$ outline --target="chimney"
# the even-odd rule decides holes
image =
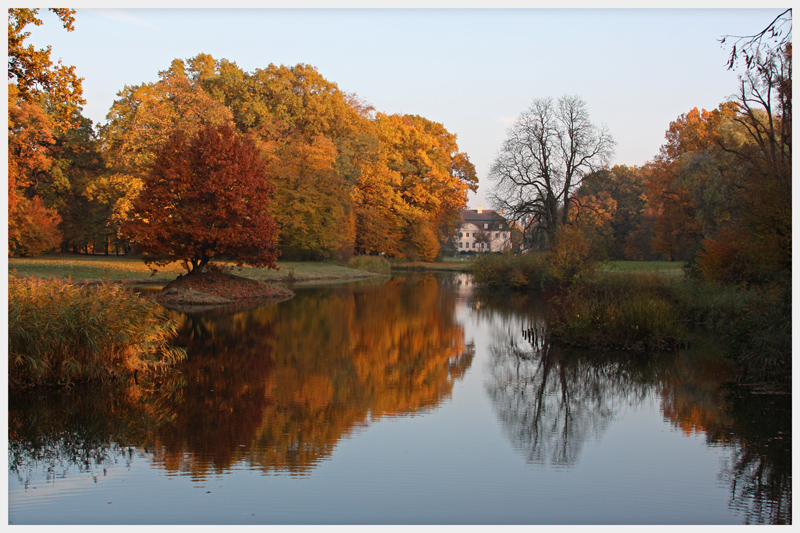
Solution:
[[[477,208],[477,213],[480,214],[482,213],[482,207],[480,204]]]

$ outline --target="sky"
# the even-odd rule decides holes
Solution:
[[[307,7],[303,9],[219,7],[219,2],[208,8],[77,8],[74,32],[65,31],[54,14],[42,11],[43,26],[32,27],[28,42],[38,47],[52,45],[52,58],[76,67],[77,75],[84,78],[84,116],[102,124],[118,92],[126,86],[158,81],[158,72],[167,69],[174,58],[187,59],[203,53],[232,61],[248,73],[271,65],[313,64],[323,77],[347,92],[354,92],[382,113],[417,114],[440,124],[456,135],[460,151],[466,152],[477,170],[480,185],[477,194],[470,193],[469,208],[491,208],[489,170],[512,122],[537,98],[579,95],[586,103],[593,123],[606,126],[617,143],[612,164],[641,166],[657,154],[670,123],[694,108],[713,109],[736,95],[738,74],[725,68],[729,50],[718,42],[723,35],[751,35],[766,27],[783,8],[602,8],[473,8],[375,9]]]

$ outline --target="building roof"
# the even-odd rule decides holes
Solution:
[[[508,223],[503,217],[493,210],[485,210],[480,209],[476,210],[462,210],[460,214],[462,223],[467,223],[474,224],[480,228],[483,228],[488,222],[490,230],[505,229],[509,229]]]

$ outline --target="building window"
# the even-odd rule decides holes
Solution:
[[[463,239],[463,232],[461,232],[459,234],[461,239],[462,237]]]
[[[488,223],[484,223],[484,229],[488,229],[489,225]]]
[[[463,248],[463,243],[461,242],[459,242],[459,248]]]

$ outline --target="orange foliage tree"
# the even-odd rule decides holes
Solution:
[[[189,272],[201,272],[211,260],[226,258],[240,266],[244,264],[274,268],[278,254],[275,250],[276,226],[268,210],[269,198],[274,188],[267,183],[265,168],[258,150],[250,139],[239,135],[231,126],[205,126],[192,138],[179,131],[170,138],[159,153],[151,171],[145,178],[143,190],[134,203],[132,219],[123,224],[122,231],[144,256],[144,262],[152,268],[180,261]]]
[[[731,197],[736,186],[730,158],[719,146],[723,138],[732,135],[735,106],[729,102],[712,111],[693,109],[671,123],[666,134],[666,143],[661,147],[659,155],[644,168],[647,178],[647,195],[650,206],[658,213],[654,226],[653,250],[672,260],[690,259],[702,239],[717,232],[721,224],[731,218]]]
[[[61,236],[57,228],[60,218],[56,211],[45,206],[41,198],[30,193],[28,189],[33,188],[34,177],[47,175],[53,165],[52,148],[55,142],[51,121],[41,106],[21,99],[15,85],[9,85],[8,154],[8,217],[9,255],[16,253],[20,255],[36,255],[57,246],[60,242]]]
[[[36,49],[33,45],[24,43],[31,33],[25,30],[31,25],[39,26],[43,24],[37,8],[10,8],[8,12],[8,183],[9,255],[16,253],[27,255],[40,253],[58,245],[61,239],[58,225],[60,218],[56,211],[46,204],[37,196],[33,181],[47,175],[54,163],[51,150],[55,142],[55,134],[69,127],[79,105],[83,104],[81,81],[75,74],[75,67],[53,63],[50,56],[51,48]],[[75,9],[51,8],[68,32],[73,30]]]

